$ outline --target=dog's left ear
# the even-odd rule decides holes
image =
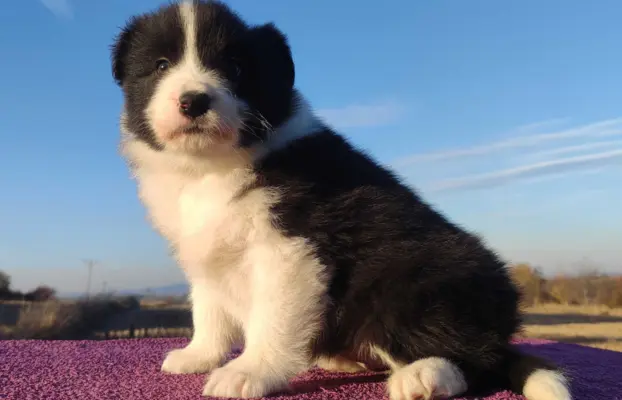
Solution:
[[[259,81],[268,83],[271,90],[283,91],[290,92],[294,86],[295,78],[295,68],[289,45],[286,37],[274,24],[269,23],[261,26],[251,28],[248,33],[247,40],[247,49],[252,55],[254,68],[258,76]]]
[[[111,59],[112,74],[115,81],[119,86],[123,83],[126,73],[125,69],[131,41],[136,31],[139,20],[134,16],[126,25],[116,37],[112,46],[110,55]]]

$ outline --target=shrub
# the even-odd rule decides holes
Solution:
[[[4,272],[0,271],[0,293],[4,293],[9,291],[10,289],[11,279],[10,281],[10,276]]]
[[[138,300],[132,297],[116,299],[108,298],[102,297],[70,303],[57,301],[46,301],[29,305],[22,313],[15,328],[11,333],[11,337],[15,339],[76,340],[91,338],[96,330],[105,325],[107,320],[113,315],[133,309],[139,306]]]
[[[54,300],[56,297],[56,291],[48,286],[40,286],[25,295],[33,300],[37,302]]]

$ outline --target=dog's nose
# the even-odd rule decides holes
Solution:
[[[184,115],[190,118],[195,118],[199,117],[209,111],[211,103],[211,98],[208,94],[201,92],[196,92],[187,92],[182,94],[179,100],[179,104],[180,112]]]

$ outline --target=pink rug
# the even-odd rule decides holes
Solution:
[[[203,375],[174,376],[158,372],[166,351],[186,345],[187,339],[135,339],[131,340],[98,341],[0,341],[0,399],[23,400],[106,400],[110,399],[137,400],[205,400],[200,394],[205,379]],[[526,351],[548,357],[566,367],[573,376],[573,395],[576,400],[622,400],[622,353],[613,352],[540,340],[528,340],[517,344]],[[273,396],[274,400],[329,400],[350,399],[373,400],[386,399],[382,374],[361,374],[353,375],[329,373],[319,370],[313,370],[293,382],[294,394]],[[502,392],[489,396],[485,400],[519,400],[524,398],[509,392]]]

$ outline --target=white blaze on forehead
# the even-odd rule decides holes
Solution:
[[[203,70],[197,50],[197,30],[195,6],[191,1],[184,1],[179,6],[180,15],[182,20],[183,28],[185,37],[184,60],[187,63],[191,64],[199,70]]]
[[[180,64],[180,70],[189,77],[194,78],[189,80],[184,87],[184,91],[192,90],[203,91],[207,90],[206,84],[215,88],[221,87],[222,83],[216,73],[205,68],[202,64],[198,51],[197,34],[198,28],[195,5],[190,1],[184,1],[179,6],[180,15],[181,17],[185,40],[183,58]]]
[[[189,122],[179,111],[179,99],[184,93],[192,91],[206,93],[212,98],[211,111],[201,118],[204,124],[211,127],[224,126],[229,127],[231,131],[236,131],[241,123],[238,116],[238,106],[233,98],[227,91],[226,82],[217,71],[206,68],[201,62],[197,39],[198,25],[196,7],[190,2],[186,1],[179,4],[178,8],[185,40],[181,60],[167,71],[157,85],[154,93],[145,111],[147,119],[155,134],[157,140],[170,146],[176,146],[180,148],[203,148],[212,143],[215,137],[208,135],[183,137],[175,136],[179,129]]]

